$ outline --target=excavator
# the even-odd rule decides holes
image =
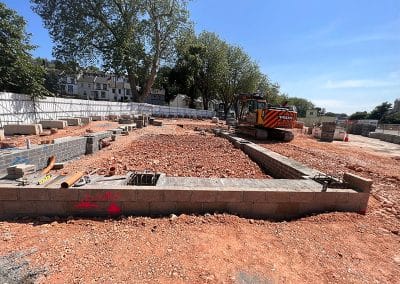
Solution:
[[[260,94],[240,94],[238,97],[238,120],[237,133],[253,137],[257,139],[263,140],[267,139],[278,140],[286,142],[293,140],[294,136],[290,129],[294,128],[297,122],[297,112],[295,106],[288,106],[285,104],[278,106],[273,106],[267,103],[267,102]]]

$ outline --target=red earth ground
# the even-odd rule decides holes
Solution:
[[[285,222],[246,219],[228,215],[188,216],[184,215],[159,218],[137,217],[122,217],[118,219],[74,219],[44,218],[0,221],[0,255],[35,249],[27,258],[31,268],[42,268],[46,270],[37,280],[43,283],[85,283],[89,282],[112,283],[328,283],[399,283],[400,267],[400,222],[399,211],[400,189],[400,161],[394,157],[342,143],[321,143],[304,136],[297,136],[291,143],[261,143],[266,147],[330,174],[339,175],[346,170],[375,180],[367,215],[348,213],[327,213]],[[173,125],[164,127],[150,127],[136,131],[128,136],[120,138],[100,155],[115,155],[127,147],[134,145],[141,149],[147,145],[147,134],[161,134],[175,136],[181,135],[190,137],[200,134]],[[108,162],[88,156],[81,159],[81,165],[94,161],[93,168]],[[66,170],[73,170],[80,162],[76,161],[67,166]],[[181,136],[178,141],[187,147]],[[160,162],[165,162],[165,158],[159,158]]]

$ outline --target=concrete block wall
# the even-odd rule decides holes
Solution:
[[[85,154],[92,154],[100,150],[100,140],[104,139],[105,138],[110,138],[113,133],[114,132],[109,131],[105,131],[103,132],[99,132],[85,135],[86,140],[87,138],[86,150]]]
[[[396,144],[400,144],[400,136],[398,135],[388,134],[376,132],[370,132],[369,135],[370,138],[374,138],[379,139],[383,141],[392,143]]]
[[[56,156],[56,160],[60,162],[69,160],[80,156],[86,153],[86,137],[68,137],[57,143],[53,144],[37,145],[30,149],[20,150],[15,150],[8,154],[4,154],[0,156],[0,172],[5,173],[7,167],[17,164],[23,163],[36,165],[37,169],[40,169],[46,167],[48,162],[49,157]]]
[[[298,162],[292,159],[283,156],[253,143],[239,143],[241,148],[249,157],[255,161],[263,168],[275,178],[297,179],[301,179],[309,177],[313,177],[321,173]]]
[[[218,212],[234,214],[245,217],[275,219],[287,219],[300,217],[312,213],[332,211],[347,211],[365,213],[369,195],[365,193],[358,193],[352,190],[346,190],[323,192],[302,191],[300,192],[259,189],[248,189],[228,188],[220,191],[214,188],[204,188],[194,189],[190,187],[173,188],[168,186],[151,188],[145,187],[122,186],[118,188],[114,187],[89,187],[64,189],[20,187],[8,187],[0,186],[0,218],[10,218],[24,216],[67,216],[71,215],[80,216],[135,215],[167,215],[172,213],[199,214]]]

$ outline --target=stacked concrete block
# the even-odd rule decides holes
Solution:
[[[82,125],[82,122],[80,118],[64,118],[60,119],[63,120],[67,122],[68,126],[78,126]]]
[[[120,118],[118,121],[119,124],[132,124],[134,121],[132,118],[128,119]]]
[[[121,129],[122,131],[126,131],[130,132],[132,131],[136,128],[136,124],[134,123],[132,124],[122,125],[117,128]],[[113,131],[115,130],[111,130],[109,131]],[[117,134],[119,134],[118,132]]]
[[[17,135],[39,135],[43,130],[42,125],[40,124],[10,124],[4,126],[4,133],[6,136]]]
[[[108,115],[107,118],[107,120],[112,121],[117,121],[121,118],[120,117],[119,115]]]
[[[105,131],[103,132],[99,132],[86,135],[85,136],[86,140],[87,138],[86,150],[86,154],[92,154],[96,152],[101,149],[101,146],[100,141],[103,139],[107,138],[111,138],[111,136],[113,133],[109,131]]]
[[[376,126],[375,125],[363,124],[361,128],[361,135],[367,137],[368,137],[370,132],[374,132],[376,130]]]
[[[119,126],[118,128],[114,129],[106,130],[108,131],[112,133],[112,134],[119,135],[123,132],[121,131],[125,131],[125,127],[120,128]]]
[[[163,122],[158,120],[154,120],[153,123],[154,126],[162,126],[163,124]]]
[[[67,121],[63,120],[41,120],[40,123],[41,124],[43,129],[50,129],[54,128],[58,129],[62,129],[66,128],[68,124]]]
[[[326,142],[332,142],[334,138],[334,135],[336,127],[336,123],[334,122],[324,122],[322,123],[321,132],[321,136],[320,140]]]
[[[361,135],[362,133],[362,124],[354,124],[352,125],[351,126],[349,132],[352,134]]]
[[[22,164],[18,164],[7,168],[7,178],[14,179],[20,178],[25,176],[25,175],[34,173],[36,170],[36,166],[34,165]]]
[[[98,115],[94,115],[96,116],[91,116],[89,117],[93,120],[91,121],[102,121],[106,120],[104,116]]]
[[[89,123],[93,120],[89,117],[76,117],[81,119],[81,123],[84,125],[90,124]]]

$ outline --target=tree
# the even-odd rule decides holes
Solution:
[[[364,111],[365,112],[356,112],[350,115],[349,120],[359,120],[366,119],[368,115],[368,112]]]
[[[5,4],[0,3],[0,86],[0,90],[29,94],[33,97],[49,94],[43,85],[44,81],[44,69],[39,65],[35,64],[30,53],[35,47],[29,43],[30,39],[30,35],[25,30],[26,21],[13,10],[7,8]]]
[[[369,119],[373,119],[380,120],[388,113],[391,108],[392,104],[387,102],[383,102],[382,104],[375,107],[368,116],[367,118]]]
[[[400,124],[400,112],[395,113],[389,114],[384,116],[381,121],[382,123],[393,124]]]
[[[176,39],[187,26],[188,17],[187,0],[135,0],[83,0],[79,1],[71,0],[31,0],[34,5],[34,9],[43,19],[45,25],[56,44],[54,51],[55,56],[62,61],[78,61],[86,64],[101,63],[106,70],[111,70],[118,74],[127,74],[133,96],[134,101],[144,101],[149,94],[156,79],[161,60],[165,60],[172,53]]]
[[[304,117],[306,116],[306,112],[308,109],[312,109],[315,107],[313,103],[312,102],[302,98],[294,97],[289,97],[287,101],[289,105],[293,105],[296,106],[297,112],[299,117]]]
[[[241,93],[253,93],[257,91],[261,78],[261,73],[258,66],[249,56],[243,49],[237,46],[228,45],[226,51],[226,71],[223,71],[223,78],[220,91],[218,94],[218,98],[223,102],[225,115],[226,115],[231,107],[237,104],[237,95]]]

